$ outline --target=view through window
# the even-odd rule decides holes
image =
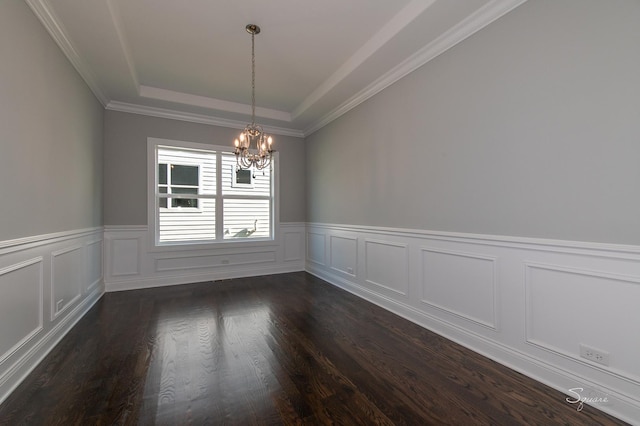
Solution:
[[[273,239],[273,207],[274,203],[273,172],[270,167],[264,170],[238,170],[234,154],[221,147],[175,142],[170,145],[157,143],[151,145],[155,174],[153,181],[156,243],[160,244],[183,243],[199,243],[265,239]]]

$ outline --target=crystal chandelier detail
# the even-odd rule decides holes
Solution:
[[[272,159],[273,150],[272,148],[273,138],[265,134],[262,127],[255,123],[255,45],[254,41],[255,35],[260,33],[260,27],[254,24],[249,24],[245,27],[247,32],[251,34],[252,80],[252,116],[251,121],[234,141],[235,148],[234,151],[237,161],[238,168],[243,169],[247,169],[254,168],[260,170],[270,166]]]

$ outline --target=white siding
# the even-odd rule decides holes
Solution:
[[[216,200],[212,198],[198,198],[198,208],[159,208],[159,242],[207,240],[215,239]],[[158,163],[166,163],[186,165],[196,165],[200,167],[199,184],[199,195],[216,196],[216,153],[201,151],[158,147]]]
[[[270,210],[271,184],[271,171],[267,169],[253,172],[252,184],[246,186],[232,185],[232,180],[235,176],[236,164],[235,156],[231,154],[222,154],[222,189],[224,200],[223,210],[224,214],[224,239],[243,238],[268,238],[270,234],[271,223]]]
[[[165,242],[216,240],[216,199],[222,202],[223,212],[221,238],[227,239],[270,238],[272,225],[271,208],[272,189],[271,184],[271,173],[270,169],[254,171],[251,185],[233,185],[237,161],[232,153],[221,153],[221,194],[216,194],[216,153],[198,150],[180,149],[159,146],[157,163],[188,165],[199,166],[199,191],[197,208],[159,208],[158,224],[159,228],[158,242]],[[156,204],[164,194],[159,194],[156,186]]]

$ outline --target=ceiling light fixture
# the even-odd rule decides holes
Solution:
[[[265,134],[262,127],[259,125],[255,124],[255,52],[254,41],[255,35],[260,33],[260,27],[254,24],[249,24],[245,27],[247,32],[251,34],[251,40],[252,48],[251,52],[252,58],[252,113],[251,124],[247,125],[234,142],[235,148],[234,152],[236,156],[238,168],[243,169],[247,169],[254,168],[260,170],[268,167],[271,163],[273,151],[272,147],[273,139],[271,136]],[[252,144],[254,144],[255,148],[251,148]]]

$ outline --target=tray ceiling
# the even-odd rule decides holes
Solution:
[[[110,109],[241,128],[250,120],[251,84],[251,37],[244,28],[249,22],[259,25],[263,31],[255,37],[257,121],[272,133],[303,136],[313,132],[519,5],[526,0],[334,0],[312,1],[288,0],[190,0],[186,2],[170,0],[25,0],[30,6],[105,107]]]

